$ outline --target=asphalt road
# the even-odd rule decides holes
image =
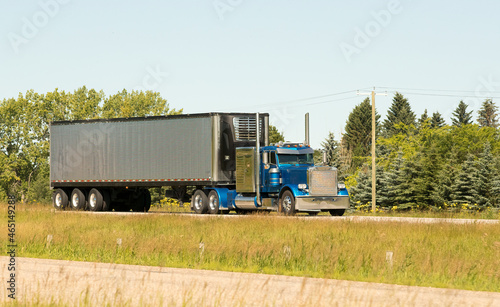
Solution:
[[[500,293],[482,292],[404,286],[298,277],[185,269],[139,266],[25,258],[16,258],[16,291],[17,301],[35,305],[42,303],[59,303],[70,306],[82,305],[99,306],[104,305],[121,306],[125,305],[136,306],[440,306],[500,306]],[[8,257],[0,257],[2,277],[7,279],[10,272],[7,271]],[[7,281],[2,286],[0,303],[8,302]]]

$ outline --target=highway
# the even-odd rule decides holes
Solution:
[[[96,306],[108,305],[113,306],[301,306],[489,306],[500,306],[500,293],[482,292],[406,286],[300,277],[171,268],[41,259],[23,258],[16,258],[16,289],[17,303],[35,305],[52,303],[71,306],[83,305]],[[7,277],[9,273],[7,269],[8,257],[0,257],[2,276]],[[9,302],[6,283],[1,288],[1,303]]]

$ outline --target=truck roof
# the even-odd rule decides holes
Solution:
[[[302,144],[298,143],[286,143],[282,144],[274,144],[276,145],[262,147],[262,150],[274,150],[278,153],[289,154],[301,154],[314,153],[314,149],[307,145]]]
[[[165,119],[186,118],[208,117],[216,115],[223,115],[246,116],[253,116],[257,113],[232,112],[211,112],[207,113],[200,113],[182,114],[174,115],[152,116],[139,117],[119,118],[111,118],[107,119],[103,118],[97,119],[75,120],[71,120],[55,121],[51,122],[51,125],[59,125],[81,123],[109,122],[132,121],[157,120]],[[261,116],[269,116],[269,113],[260,113]]]

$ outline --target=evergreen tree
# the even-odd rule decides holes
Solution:
[[[338,170],[340,167],[339,146],[339,142],[335,140],[333,132],[329,132],[329,134],[325,141],[321,143],[321,145],[326,153],[326,159],[327,165],[336,167]]]
[[[404,171],[404,163],[405,161],[402,156],[402,152],[399,152],[397,157],[394,161],[389,170],[386,171],[381,179],[381,182],[384,187],[384,192],[379,199],[380,199],[380,206],[386,207],[399,206],[406,202],[407,198],[407,191],[404,191],[404,186],[406,178]]]
[[[499,124],[498,125],[497,111],[498,109],[491,99],[486,99],[483,103],[481,108],[478,112],[479,115],[478,120],[480,127],[492,127],[497,128]]]
[[[360,167],[365,157],[370,155],[372,135],[372,127],[371,122],[372,114],[370,101],[367,97],[363,102],[356,106],[349,115],[345,128],[345,133],[343,134],[342,143],[345,144],[345,148],[350,154],[352,158],[350,168]],[[378,127],[378,119],[381,117],[376,113],[376,127]]]
[[[419,130],[423,128],[430,120],[427,109],[426,108],[424,112],[421,116],[418,121],[417,125]]]
[[[350,194],[353,201],[359,205],[371,204],[372,200],[372,170],[370,165],[365,164],[362,168],[358,175],[357,180],[357,185],[350,189]],[[380,205],[380,200],[384,192],[384,188],[382,184],[384,173],[383,168],[377,166],[376,173],[376,199],[377,205]]]
[[[405,133],[405,130],[396,126],[398,124],[403,124],[409,127],[415,126],[416,117],[407,99],[400,93],[396,92],[391,106],[388,112],[387,119],[383,122],[384,135],[389,137],[395,134],[401,133]]]
[[[431,127],[434,128],[439,128],[445,126],[445,120],[444,120],[439,112],[434,112],[430,121]]]
[[[477,192],[475,187],[476,185],[476,181],[477,169],[476,164],[474,161],[474,155],[469,154],[466,159],[462,164],[461,168],[456,177],[455,182],[452,187],[452,192],[451,194],[452,202],[461,204],[463,203],[474,204],[476,201]]]
[[[447,161],[443,166],[436,176],[436,182],[433,186],[431,194],[431,199],[434,205],[438,207],[442,207],[445,203],[449,205],[452,200],[453,187],[455,180],[457,174],[456,163],[455,161]]]
[[[483,152],[480,157],[477,164],[477,174],[475,178],[475,189],[477,194],[475,204],[478,204],[478,206],[483,207],[492,206],[496,201],[496,196],[493,192],[493,186],[499,179],[498,172],[496,169],[494,160],[493,156],[491,152],[491,145],[486,142]]]
[[[269,125],[269,143],[271,144],[275,144],[281,142],[279,141],[283,141],[284,143],[285,139],[283,133],[278,131],[277,127],[273,126],[274,125]]]
[[[467,107],[469,106],[462,101],[461,100],[458,106],[452,114],[453,115],[452,120],[452,124],[455,126],[460,127],[464,125],[472,124],[473,123],[472,116],[473,111],[467,112]]]

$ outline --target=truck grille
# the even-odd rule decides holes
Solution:
[[[310,195],[327,196],[333,196],[337,195],[337,169],[330,167],[313,167],[308,169],[308,183],[309,191]]]

